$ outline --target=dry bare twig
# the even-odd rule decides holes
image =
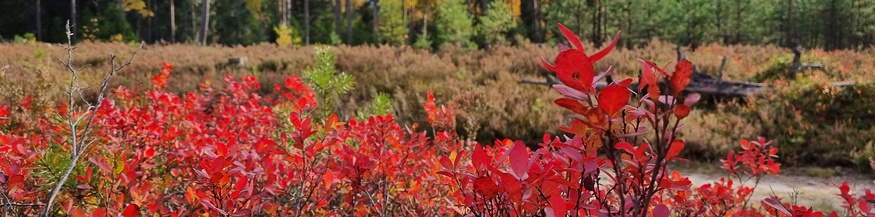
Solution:
[[[78,80],[78,71],[73,66],[73,48],[71,37],[72,36],[71,27],[68,20],[66,27],[68,42],[65,48],[67,51],[67,61],[59,59],[57,60],[66,67],[72,74],[71,80],[66,91],[68,96],[68,107],[71,111],[66,119],[68,127],[70,128],[71,144],[70,162],[60,179],[51,192],[43,210],[40,216],[49,216],[54,201],[82,155],[95,143],[96,139],[90,139],[86,137],[93,128],[92,124],[99,108],[105,98],[108,87],[112,77],[119,71],[129,65],[138,52],[143,48],[142,42],[138,48],[130,57],[127,61],[117,66],[115,53],[110,50],[110,68],[100,87],[96,101],[92,103],[84,99]],[[84,113],[72,112],[75,108],[76,102],[75,97],[77,93],[85,104]],[[76,128],[82,124],[81,132]]]

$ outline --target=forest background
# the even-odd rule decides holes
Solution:
[[[74,27],[74,42],[93,40],[104,41],[136,41],[174,43],[244,45],[273,42],[285,35],[292,35],[292,44],[343,44],[350,45],[373,44],[406,44],[437,48],[445,42],[457,43],[472,48],[486,48],[493,44],[530,42],[553,44],[557,42],[558,30],[551,27],[560,21],[583,38],[599,46],[617,31],[623,31],[622,46],[628,48],[645,45],[657,36],[664,41],[693,48],[712,43],[727,45],[778,45],[788,47],[799,45],[807,48],[840,49],[860,49],[872,46],[875,41],[875,2],[863,0],[652,0],[629,1],[583,0],[578,1],[558,0],[334,0],[36,0],[32,1],[13,0],[0,2],[0,12],[5,16],[0,21],[0,40],[13,41],[16,36],[54,43],[66,42],[63,25],[69,19]],[[459,24],[477,28],[455,28]]]

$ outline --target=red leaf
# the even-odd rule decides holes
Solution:
[[[544,57],[541,57],[541,62],[547,70],[551,72],[555,72],[556,70],[555,66],[554,66],[547,61]]]
[[[76,179],[81,181],[83,182],[87,182],[86,178],[84,176],[80,175],[76,175],[75,177]]]
[[[139,208],[137,205],[133,204],[129,204],[125,209],[123,213],[123,216],[126,217],[134,217],[139,216]]]
[[[219,142],[220,143],[216,143],[217,155],[220,156],[226,156],[228,153],[228,148],[226,144]]]
[[[5,119],[8,114],[8,108],[7,110],[6,106],[2,106],[4,107],[0,107],[0,120],[1,120]],[[1,121],[0,123],[2,123]]]
[[[94,173],[94,170],[91,169],[91,167],[87,167],[86,169],[85,167],[85,182],[90,182],[91,180],[91,175],[95,174]]]
[[[83,217],[87,216],[84,210],[81,208],[76,207],[76,208],[73,209],[70,214],[71,217]]]
[[[560,23],[558,26],[560,30],[569,42],[570,43],[574,46],[574,48],[579,50],[582,51],[584,50],[581,42],[579,38],[570,30]],[[613,47],[612,45],[611,48]]]
[[[165,62],[162,62],[162,65],[166,70],[171,71],[174,69],[174,66],[169,64]]]
[[[666,157],[666,159],[671,159],[679,155],[679,154],[683,149],[685,145],[685,143],[681,140],[674,140],[670,145]]]
[[[648,150],[650,150],[650,145],[649,143],[645,143],[641,145],[640,145],[635,149],[634,156],[640,163],[645,164],[648,159],[645,157]]]
[[[605,56],[614,48],[618,41],[622,32],[618,31],[615,36],[610,45],[589,57],[592,62],[595,62],[599,60]]]
[[[592,65],[592,63],[582,50],[574,49],[561,52],[556,58],[555,63],[557,78],[565,85],[585,93],[591,92],[592,83],[595,75],[595,70]]]
[[[528,167],[529,155],[525,144],[520,141],[515,141],[512,147],[509,151],[509,158],[512,170],[512,174],[519,180],[523,180],[527,178],[528,174],[527,175]]]
[[[671,88],[676,96],[683,91],[685,87],[689,84],[692,73],[692,63],[686,59],[682,59],[676,64],[676,68],[674,73],[670,79],[670,84]]]
[[[86,175],[84,176],[79,175],[75,176],[78,177],[76,178],[83,182],[90,182],[91,179],[93,174],[93,169],[90,167],[86,167]]]
[[[31,109],[32,101],[33,100],[31,96],[27,96],[20,102],[20,106],[22,106],[25,110],[29,110]],[[0,115],[0,116],[4,116],[5,115]]]
[[[455,179],[455,173],[451,171],[446,170],[442,170],[442,171],[435,172],[440,175],[443,175],[451,179]]]
[[[762,202],[765,205],[767,205],[786,215],[787,216],[792,216],[791,212],[782,204],[780,200],[774,197],[769,197],[764,199]]]
[[[485,151],[480,145],[476,145],[474,152],[472,154],[472,162],[475,169],[479,169],[482,166],[489,167],[487,166],[491,163],[491,159],[489,156]]]
[[[326,188],[330,188],[336,177],[332,170],[328,169],[324,175],[323,178],[323,184]]]
[[[687,190],[692,184],[688,177],[682,177],[680,173],[677,171],[673,171],[672,174],[672,178],[670,190],[682,191]]]
[[[628,78],[624,80],[617,83],[621,86],[629,88],[627,87],[634,81],[630,78]]]
[[[661,204],[654,207],[653,212],[653,217],[668,217],[670,213],[669,209],[664,205]]]
[[[568,98],[562,98],[555,100],[554,103],[560,106],[579,114],[586,114],[586,112],[588,108],[576,100]]]
[[[341,125],[345,123],[341,122],[338,122],[338,117],[336,114],[332,114],[327,120],[325,120],[324,128],[325,132],[330,132],[336,128],[336,127]]]
[[[587,127],[588,125],[581,120],[577,119],[574,119],[572,125],[569,127],[563,126],[559,126],[560,130],[577,135],[582,136],[586,134]]]
[[[476,178],[473,183],[474,191],[479,194],[484,196],[486,198],[492,198],[498,195],[499,189],[499,188],[491,178],[487,177],[479,177],[481,178]]]
[[[850,182],[846,181],[839,187],[841,194],[845,195],[849,194],[850,188],[848,184]]]
[[[241,191],[245,188],[248,183],[248,177],[246,176],[241,176],[237,181],[237,182],[235,185],[235,191]]]
[[[25,181],[25,177],[22,175],[15,175],[8,177],[6,181],[7,188],[8,188],[10,192],[13,189],[20,189],[24,187]]]
[[[552,207],[554,216],[566,216],[567,212],[567,210],[564,198],[561,197],[561,194],[554,194],[549,198],[551,206]]]
[[[440,160],[439,158],[439,163],[446,169],[451,170],[455,170],[455,168],[451,160],[445,155],[443,156],[441,156]]]
[[[152,158],[150,157],[154,156],[155,152],[154,148],[150,147],[147,147],[144,153],[145,157],[148,158]]]
[[[627,142],[619,142],[621,143],[617,143],[615,146],[616,149],[627,151],[629,153],[634,153],[635,151],[634,147],[629,143]]]
[[[628,103],[630,95],[628,88],[625,87],[618,84],[613,84],[599,91],[598,106],[601,110],[609,115],[613,114],[620,110]]]
[[[653,62],[651,61],[645,61],[649,66],[657,70],[657,72],[661,72],[659,73],[663,75],[663,76],[668,77],[668,74],[661,68]]]
[[[689,115],[690,111],[690,107],[686,105],[683,104],[678,106],[675,109],[675,115],[676,115],[678,119],[683,119]]]
[[[106,208],[101,207],[101,208],[96,209],[92,212],[91,216],[94,217],[106,217],[107,215],[106,210],[107,212]]]

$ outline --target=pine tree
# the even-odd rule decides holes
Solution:
[[[311,85],[313,89],[317,94],[319,103],[319,113],[320,117],[327,117],[331,114],[335,113],[333,100],[337,95],[347,93],[354,87],[355,81],[353,76],[344,72],[336,73],[334,54],[330,47],[317,47],[315,53],[315,65],[305,71],[302,77],[303,81]]]
[[[404,22],[400,0],[381,0],[379,3],[380,12],[379,16],[380,24],[379,29],[382,41],[383,42],[394,46],[398,46],[402,45],[406,42],[409,29],[405,26],[408,25]]]
[[[471,37],[474,35],[473,22],[472,16],[468,13],[466,3],[464,0],[447,0],[442,4],[440,4],[438,11],[439,15],[436,21],[438,33],[438,36],[441,41],[440,43],[449,43],[469,49],[476,49],[476,45],[471,41]]]
[[[486,45],[499,44],[503,44],[508,41],[507,35],[512,29],[516,28],[517,23],[513,21],[513,16],[510,5],[506,0],[495,0],[489,4],[489,10],[487,14],[480,18],[480,23],[478,26],[478,33],[485,41]]]

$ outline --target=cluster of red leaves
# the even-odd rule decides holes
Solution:
[[[97,144],[87,152],[59,197],[61,207],[51,213],[78,216],[438,216],[671,216],[824,216],[810,208],[784,203],[776,196],[761,201],[762,209],[747,206],[755,187],[745,186],[745,181],[779,173],[777,149],[764,139],[741,142],[742,151],[729,153],[723,163],[731,178],[693,188],[689,179],[667,165],[678,160],[686,144],[676,136],[681,121],[690,114],[690,109],[699,99],[699,94],[683,94],[692,73],[692,62],[681,58],[670,75],[651,61],[640,60],[642,70],[637,91],[629,89],[634,79],[611,81],[608,70],[597,76],[592,64],[608,54],[620,37],[615,38],[608,48],[587,56],[578,38],[562,25],[558,26],[574,47],[561,51],[553,65],[542,59],[547,70],[554,71],[563,83],[553,87],[564,96],[554,102],[571,111],[572,125],[559,127],[569,134],[558,138],[546,135],[535,151],[519,141],[501,140],[490,146],[464,145],[455,135],[455,108],[436,104],[431,92],[423,104],[435,137],[397,124],[391,114],[341,122],[335,114],[319,121],[310,115],[318,104],[314,92],[296,76],[287,77],[284,83],[275,85],[276,100],[255,94],[260,85],[252,75],[238,79],[226,76],[224,89],[216,91],[205,81],[200,91],[179,95],[165,91],[173,66],[167,64],[153,80],[153,88],[142,93],[122,87],[114,89],[114,99],[102,102],[88,141]],[[53,108],[31,108],[27,100],[18,104],[31,121],[14,130],[0,134],[0,211],[26,216],[35,215],[58,171],[69,162],[70,134],[67,119],[88,111],[70,112],[64,105]],[[845,183],[838,188],[848,216],[873,216],[875,196],[869,189],[857,196]],[[0,124],[7,119],[9,105],[0,106]],[[596,83],[607,77],[608,85],[598,89]]]
[[[254,93],[260,87],[253,76],[237,79],[225,77],[226,87],[217,92],[204,85],[201,92],[181,95],[165,92],[172,66],[165,64],[165,68],[154,79],[153,88],[141,94],[123,87],[114,90],[114,100],[104,102],[95,119],[95,130],[91,137],[97,145],[88,152],[59,198],[62,207],[52,212],[75,216],[123,215],[128,216],[204,216],[303,216],[432,216],[447,212],[445,196],[449,189],[433,182],[438,153],[449,153],[459,148],[460,143],[445,141],[438,145],[423,133],[400,127],[391,115],[376,116],[363,120],[338,121],[337,115],[323,120],[315,120],[309,115],[316,105],[315,94],[295,76],[287,78],[284,85],[275,86],[279,99],[267,99]],[[36,117],[26,131],[0,132],[0,161],[3,195],[16,202],[39,204],[46,194],[40,187],[51,181],[52,177],[33,176],[32,172],[41,168],[40,162],[65,164],[69,147],[69,134],[64,121]],[[24,209],[19,214],[35,215],[38,208]],[[67,118],[65,110],[45,110]],[[289,112],[288,119],[278,119],[278,112]]]
[[[430,91],[427,96],[427,99],[423,106],[427,114],[427,122],[434,127],[438,131],[454,131],[455,127],[455,110],[454,104],[450,104],[450,107],[448,108],[442,105],[439,108],[435,103],[435,97]]]
[[[561,52],[555,59],[555,66],[542,58],[545,68],[556,73],[563,84],[553,87],[565,97],[554,102],[572,112],[573,124],[560,128],[574,136],[562,139],[546,137],[538,150],[530,151],[522,143],[506,141],[497,143],[491,148],[476,148],[471,155],[472,165],[445,164],[443,173],[456,188],[453,195],[469,213],[479,216],[518,216],[541,215],[553,216],[604,215],[647,215],[668,216],[669,208],[665,205],[657,204],[659,193],[666,189],[688,189],[690,184],[689,180],[667,176],[667,162],[677,159],[684,146],[683,141],[675,138],[678,122],[689,113],[689,107],[698,100],[698,95],[688,96],[684,104],[678,104],[675,100],[688,83],[692,70],[691,62],[684,60],[680,62],[670,80],[673,95],[661,95],[653,67],[667,77],[667,73],[650,62],[642,61],[646,75],[642,80],[649,93],[638,100],[639,107],[628,105],[632,92],[629,88],[632,79],[613,82],[597,91],[594,85],[608,74],[609,70],[596,77],[592,63],[607,55],[617,42],[619,36],[605,49],[590,56],[586,55],[578,38],[563,25],[558,26],[574,47]],[[646,123],[656,128],[655,139],[647,140]],[[673,113],[676,119],[668,119]],[[597,155],[600,150],[605,156]]]
[[[522,142],[499,141],[490,147],[477,147],[467,156],[443,157],[440,161],[443,167],[441,180],[454,187],[450,196],[458,213],[476,216],[669,216],[763,216],[767,215],[808,216],[804,213],[817,213],[800,206],[781,210],[779,200],[773,199],[764,201],[770,208],[756,209],[746,206],[755,188],[736,183],[726,177],[719,182],[692,188],[690,180],[667,166],[669,162],[678,160],[685,143],[675,136],[681,120],[688,116],[691,108],[701,97],[697,94],[683,94],[692,74],[692,63],[685,59],[680,59],[671,75],[651,61],[640,60],[643,70],[639,79],[638,94],[629,89],[632,79],[612,82],[597,90],[596,83],[607,76],[610,69],[597,76],[592,63],[604,57],[615,45],[617,38],[605,49],[590,56],[585,54],[577,36],[560,24],[559,28],[573,46],[563,50],[555,59],[555,66],[542,57],[542,61],[546,69],[555,73],[563,84],[553,86],[563,97],[554,102],[571,111],[572,125],[559,127],[572,135],[562,138],[545,136],[538,150],[529,150]],[[781,166],[774,161],[778,150],[762,139],[754,142],[742,141],[742,151],[730,154],[724,164],[729,173],[741,181],[743,172],[746,177],[758,177],[777,174]],[[856,213],[868,213],[870,205],[859,199],[847,209]]]

